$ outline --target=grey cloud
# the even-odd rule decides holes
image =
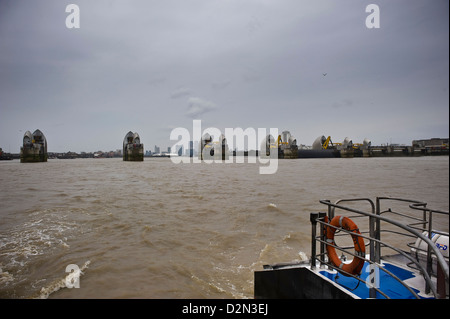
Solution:
[[[212,83],[211,87],[216,90],[219,90],[227,88],[232,82],[231,80],[226,80],[224,81],[216,82]]]
[[[195,118],[200,116],[206,113],[217,109],[217,105],[214,103],[199,97],[190,97],[188,100],[188,106],[187,115],[192,118]]]
[[[187,88],[183,87],[181,87],[172,92],[171,95],[170,95],[172,99],[176,99],[184,97],[191,95],[191,90]]]
[[[353,106],[353,101],[350,99],[343,99],[343,100],[336,102],[334,102],[332,106],[336,108],[349,107]]]
[[[376,30],[365,28],[365,3],[358,0],[330,0],[228,1],[184,0],[149,1],[76,0],[81,12],[81,29],[71,31],[65,27],[65,3],[58,0],[25,1],[0,0],[0,148],[10,144],[17,151],[23,135],[18,130],[41,129],[47,137],[50,151],[87,151],[120,148],[124,134],[130,130],[137,131],[146,144],[162,144],[170,135],[161,127],[170,123],[181,126],[190,118],[221,114],[213,119],[215,127],[275,127],[290,130],[300,143],[310,143],[324,131],[333,136],[340,132],[342,120],[350,123],[345,129],[345,135],[361,134],[378,144],[392,137],[393,142],[409,143],[414,139],[448,135],[449,39],[448,18],[449,2],[438,0],[377,0],[381,13],[381,28]],[[365,109],[372,109],[371,120],[380,122],[388,116],[405,119],[391,131],[356,124],[365,121]],[[68,141],[59,129],[51,129],[55,123],[66,123],[66,130],[77,131],[79,138]],[[434,123],[427,131],[418,131],[411,122]],[[90,136],[103,133],[102,145]]]
[[[243,80],[246,82],[255,82],[259,81],[264,77],[258,71],[252,68],[248,68],[244,71],[243,76]]]

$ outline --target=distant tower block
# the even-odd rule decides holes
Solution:
[[[29,130],[24,134],[23,141],[23,145],[20,151],[20,159],[21,163],[38,162],[47,162],[48,157],[47,148],[47,142],[45,137],[43,133],[38,129],[32,134]]]
[[[144,145],[140,143],[140,138],[138,134],[139,133],[132,133],[131,131],[126,134],[126,135],[123,142],[123,160],[126,161],[143,161],[144,157]]]

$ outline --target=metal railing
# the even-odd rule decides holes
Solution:
[[[325,251],[327,245],[348,255],[363,259],[368,262],[370,267],[376,267],[398,281],[417,298],[420,298],[410,287],[388,270],[381,266],[382,247],[394,251],[408,260],[407,266],[420,271],[425,281],[426,293],[431,293],[437,298],[446,298],[445,285],[449,280],[448,258],[444,257],[431,239],[432,234],[440,234],[448,236],[448,233],[432,230],[433,219],[437,214],[446,215],[448,221],[448,212],[429,209],[426,203],[418,201],[399,198],[385,197],[377,197],[375,204],[370,198],[341,199],[333,204],[328,200],[323,200],[319,202],[327,206],[327,212],[311,213],[310,219],[312,224],[311,257],[311,267],[316,268],[318,260],[320,267],[329,267],[329,269],[335,269],[364,283],[369,287],[369,296],[375,299],[378,293],[385,297],[389,298],[380,288],[358,276],[345,272],[332,264],[329,260]],[[325,227],[335,227],[324,221],[326,215],[331,222],[337,209],[345,212],[351,218],[361,218],[368,222],[359,234],[340,228],[336,232],[336,236],[349,235],[362,237],[369,248],[369,253],[366,259],[352,252],[353,246],[341,247],[326,241],[325,234]],[[407,239],[406,246],[420,250],[426,255],[426,263],[425,267],[410,253],[382,239],[381,236],[388,233]],[[394,210],[390,207],[382,210],[382,205],[386,202],[407,203],[409,210],[406,212]],[[342,204],[342,203],[367,202],[371,208],[367,211],[359,210]],[[433,271],[433,257],[436,261],[438,273],[437,285],[433,283],[431,278],[436,275]],[[426,245],[427,249],[421,249],[413,245],[417,239],[421,239]],[[400,222],[390,217],[385,216],[391,214],[407,222]],[[317,232],[317,223],[321,226],[319,236]],[[317,244],[321,248],[317,254]],[[358,220],[357,225],[362,226]],[[414,238],[414,242],[409,241]]]

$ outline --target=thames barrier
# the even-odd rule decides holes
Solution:
[[[278,158],[282,159],[305,158],[342,158],[365,157],[388,157],[421,156],[449,155],[449,138],[437,138],[418,140],[413,140],[411,146],[393,144],[389,144],[378,146],[373,146],[371,141],[365,137],[362,143],[354,143],[351,139],[347,137],[342,142],[334,143],[330,137],[320,136],[313,142],[312,146],[297,145],[297,140],[291,135],[289,131],[285,131],[275,140],[273,136],[268,135],[263,143],[266,143],[265,148],[267,152],[278,152]],[[263,144],[260,148],[263,149]]]
[[[189,149],[180,149],[168,154],[145,154],[145,157],[162,157],[181,156],[185,155],[191,157],[195,156],[202,160],[228,160],[230,156],[257,156],[284,159],[319,158],[343,158],[366,157],[400,157],[449,155],[449,138],[437,138],[413,140],[411,145],[387,144],[374,146],[370,140],[366,138],[360,143],[354,143],[348,136],[341,142],[333,142],[330,136],[323,135],[316,138],[311,146],[297,144],[297,140],[289,131],[285,130],[276,138],[270,134],[266,136],[256,150],[235,150],[230,149],[226,138],[222,133],[217,141],[210,134],[205,133],[200,140],[196,150],[191,140]],[[124,138],[122,151],[104,153],[100,156],[96,153],[83,153],[79,154],[74,152],[58,153],[47,152],[47,139],[41,130],[37,129],[32,133],[27,130],[23,137],[23,144],[20,148],[20,154],[10,154],[0,148],[0,160],[7,160],[20,159],[20,163],[47,162],[48,158],[68,159],[96,157],[123,157],[123,161],[144,161],[144,146],[141,142],[139,134],[129,131]]]
[[[20,151],[20,159],[21,163],[38,162],[47,162],[48,157],[47,148],[47,141],[43,133],[38,129],[32,133],[28,131],[24,134],[23,141],[23,145]]]
[[[130,130],[126,135],[123,141],[123,160],[126,161],[143,161],[144,155],[144,145],[140,143],[140,138],[138,134],[139,133],[132,133]]]

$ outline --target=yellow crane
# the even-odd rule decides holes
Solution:
[[[277,140],[277,144],[276,142],[277,146],[280,146],[282,143],[281,139],[281,135],[279,135]]]
[[[281,136],[282,135],[279,135],[276,143],[278,147],[279,146],[283,144],[286,145],[290,144],[289,143],[289,141],[284,141],[283,143]]]
[[[331,136],[328,136],[328,137],[325,142],[324,142],[322,146],[324,148],[322,149],[327,149],[329,145],[330,141],[333,146],[333,144],[331,140]]]

